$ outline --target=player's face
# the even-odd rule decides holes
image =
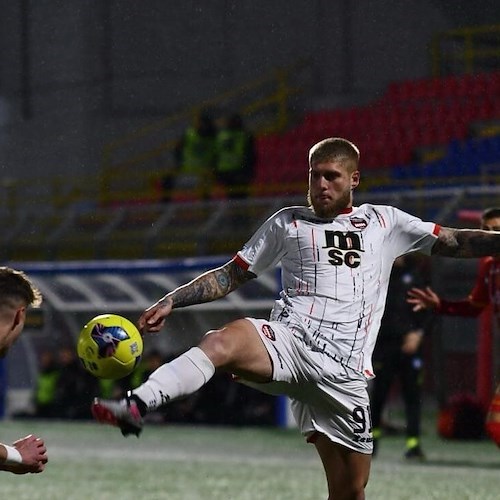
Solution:
[[[481,226],[482,229],[490,231],[500,231],[500,217],[491,217],[493,218],[485,219],[483,222]]]
[[[20,307],[14,312],[10,313],[4,312],[0,317],[0,358],[5,357],[8,351],[18,338],[22,331],[25,323],[26,315],[26,307]]]
[[[334,162],[317,163],[312,165],[309,172],[309,198],[315,212],[318,216],[327,218],[336,216],[343,210],[352,206],[352,191],[359,183],[359,171],[352,171],[341,161],[332,161]]]

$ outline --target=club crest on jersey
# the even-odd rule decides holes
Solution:
[[[262,331],[265,336],[272,341],[275,341],[276,339],[275,334],[271,327],[267,324],[264,324],[262,327]]]
[[[364,219],[357,217],[354,217],[350,218],[350,221],[353,226],[358,229],[365,229],[367,226],[367,221]]]

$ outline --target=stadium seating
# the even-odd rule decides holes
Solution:
[[[426,162],[413,162],[408,164],[396,165],[391,168],[391,178],[400,186],[411,187],[411,181],[417,179],[427,179],[426,187],[440,187],[456,182],[464,182],[464,177],[475,179],[476,184],[492,183],[496,177],[487,174],[500,174],[500,135],[491,137],[479,137],[461,140],[457,139],[451,140],[443,150],[443,155],[435,160]]]
[[[467,142],[473,125],[480,121],[500,120],[500,72],[471,75],[450,76],[390,83],[386,92],[380,99],[367,106],[309,112],[298,125],[283,134],[259,138],[257,144],[259,155],[255,183],[269,188],[274,185],[278,190],[303,180],[306,168],[306,152],[309,147],[322,138],[330,136],[342,136],[350,139],[358,145],[362,153],[362,169],[393,168],[393,178],[411,178],[415,172],[417,178],[428,173],[432,176],[477,175],[481,164],[499,161],[495,139]],[[451,150],[459,148],[458,156],[451,151],[438,161],[432,162],[427,167],[415,168],[415,162],[421,149],[442,147],[446,149],[448,143]],[[406,164],[409,170],[403,173]],[[466,141],[461,146],[458,141]]]

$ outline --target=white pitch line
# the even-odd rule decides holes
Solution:
[[[129,460],[135,462],[141,460],[183,462],[202,462],[235,463],[257,465],[284,465],[282,464],[320,466],[319,459],[314,455],[309,456],[301,454],[294,456],[277,455],[273,456],[265,455],[254,455],[236,454],[228,451],[217,453],[209,453],[198,450],[187,451],[170,449],[158,450],[149,450],[135,449],[127,450],[120,448],[88,447],[80,444],[77,448],[71,448],[54,445],[50,447],[51,460],[55,460],[59,458],[66,459],[95,459],[106,460],[110,459],[123,460]]]

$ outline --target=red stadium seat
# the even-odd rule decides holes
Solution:
[[[304,180],[307,166],[307,151],[317,141],[329,136],[345,137],[354,141],[362,151],[362,168],[375,168],[410,163],[418,147],[431,147],[444,145],[453,139],[467,138],[472,122],[500,118],[500,72],[473,75],[449,76],[389,83],[386,94],[374,105],[316,111],[307,114],[302,122],[287,133],[258,139],[259,160],[256,176],[256,182],[286,182]]]

